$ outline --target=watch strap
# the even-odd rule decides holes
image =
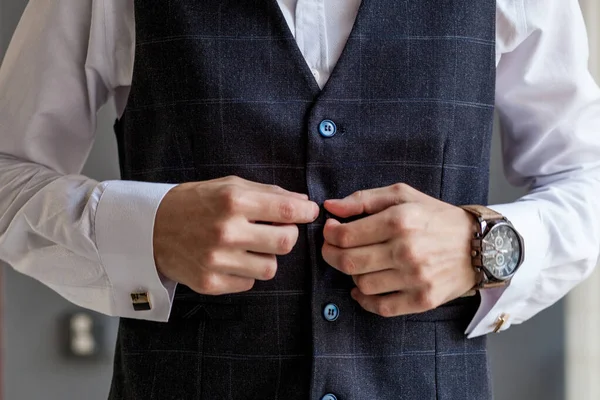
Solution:
[[[478,290],[482,290],[500,287],[505,287],[509,285],[510,281],[503,281],[501,282],[495,282],[481,283],[477,285],[473,288],[461,296],[462,297],[471,297],[477,295]]]
[[[479,205],[465,205],[460,207],[467,211],[484,220],[494,220],[503,219],[503,216],[499,213],[487,207]]]
[[[488,289],[501,287],[505,287],[509,285],[510,281],[504,281],[500,282],[490,282],[481,284],[476,286],[472,289],[467,292],[463,295],[460,297],[471,297],[477,295],[478,291]]]
[[[490,282],[486,283],[481,286],[481,289],[495,288],[500,287],[504,287],[509,285],[510,281],[511,280],[504,280],[506,281],[494,282]]]
[[[492,288],[503,287],[507,286],[510,282],[510,280],[500,281],[492,281],[488,279],[485,273],[481,270],[479,270],[480,276],[479,282],[476,285],[474,289],[485,289]]]

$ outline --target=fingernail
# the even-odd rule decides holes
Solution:
[[[340,223],[340,222],[333,218],[329,218],[326,220],[326,224],[333,225],[339,225]]]
[[[318,216],[320,212],[320,208],[317,203],[313,202],[313,217],[315,220]]]

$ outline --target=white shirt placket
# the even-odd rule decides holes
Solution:
[[[328,70],[326,26],[324,0],[298,0],[296,5],[295,34],[298,45],[317,83],[322,88],[327,80]]]

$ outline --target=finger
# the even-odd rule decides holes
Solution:
[[[299,233],[298,226],[291,224],[279,225],[251,224],[246,231],[247,235],[244,239],[240,241],[239,246],[245,250],[260,253],[272,255],[285,255],[291,252],[297,241]]]
[[[361,294],[366,295],[380,295],[405,290],[410,286],[405,274],[398,270],[394,269],[387,269],[389,270],[378,271],[376,272],[353,276],[354,281]]]
[[[398,217],[394,209],[389,209],[382,212],[359,219],[358,220],[343,224],[336,220],[332,219],[327,219],[323,232],[325,241],[335,246],[343,248],[350,248],[371,245],[384,242],[396,237],[400,232],[402,222],[397,220]]]
[[[211,266],[213,272],[219,275],[228,275],[259,280],[264,281],[272,279],[275,277],[277,270],[277,261],[274,255],[261,254],[253,253],[241,250],[236,251],[224,250],[222,252],[213,254],[213,263]]]
[[[276,223],[297,224],[301,224],[313,222],[317,217],[319,213],[319,206],[315,203],[311,201],[274,193],[269,193],[257,191],[253,191],[246,194],[240,201],[241,206],[240,210],[249,221],[272,222]]]
[[[390,269],[393,265],[393,261],[390,255],[392,252],[389,244],[385,243],[348,249],[344,249],[325,242],[322,248],[323,259],[332,267],[347,275],[360,275]]]
[[[277,185],[265,184],[244,179],[239,178],[240,183],[245,186],[254,190],[269,193],[292,196],[296,198],[307,200],[309,195],[303,193],[293,192],[283,188]]]
[[[351,293],[352,298],[359,303],[360,306],[367,311],[384,317],[397,317],[397,316],[423,312],[423,310],[415,305],[412,301],[412,296],[406,292],[398,292],[386,295],[368,295],[361,293],[359,289],[354,288]]]
[[[199,281],[192,289],[200,294],[211,295],[219,295],[244,292],[252,289],[255,282],[253,279],[246,278],[235,276],[219,274],[204,274],[199,280]]]
[[[363,293],[357,288],[352,290],[351,295],[365,310],[379,315],[385,317],[394,317],[402,315],[421,313],[434,309],[449,299],[444,293],[443,288],[424,290],[406,290],[384,295],[367,295]]]
[[[371,214],[377,213],[389,207],[410,201],[414,201],[414,199],[419,192],[407,185],[403,184],[397,184],[386,187],[359,191],[343,199],[336,199],[326,200],[324,204],[325,209],[336,216],[343,218],[359,215],[364,213]]]

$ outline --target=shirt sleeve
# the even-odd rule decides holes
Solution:
[[[513,203],[488,206],[507,217],[524,238],[525,259],[508,288],[483,290],[480,309],[466,331],[470,338],[493,331],[501,314],[507,319],[500,330],[525,321],[556,302],[591,274],[597,263],[600,250],[600,90],[588,70],[588,42],[581,10],[577,0],[553,0],[542,2],[522,0],[507,3],[520,4],[512,10],[498,10],[498,26],[507,28],[506,37],[498,42],[499,61],[497,73],[496,106],[500,117],[502,146],[505,174],[511,184],[528,187],[528,194]],[[507,15],[515,10],[521,18]],[[517,21],[510,30],[508,20]]]
[[[118,53],[109,52],[107,38],[104,3],[100,0],[30,1],[16,30],[0,70],[0,259],[18,271],[41,282],[75,304],[107,315],[161,321],[168,321],[175,284],[161,277],[157,271],[153,257],[152,238],[155,213],[162,198],[173,185],[118,181],[98,182],[80,174],[94,140],[97,110],[113,95],[121,78],[114,65],[115,57],[126,56],[130,49],[121,47]],[[134,311],[130,293],[139,291],[148,292],[152,306],[150,311]]]

